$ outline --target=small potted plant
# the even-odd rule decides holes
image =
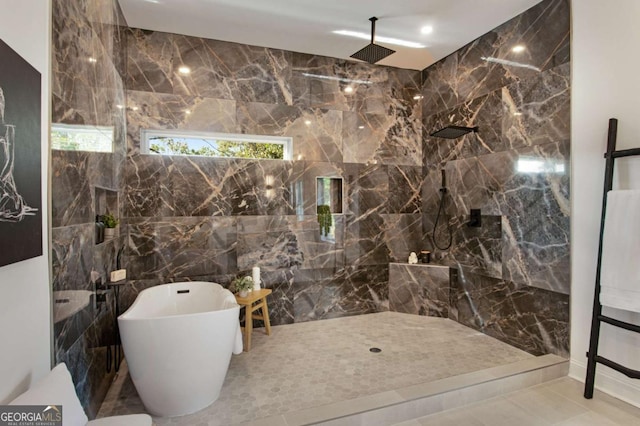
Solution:
[[[253,289],[254,283],[252,277],[248,276],[243,277],[235,278],[232,282],[230,287],[232,291],[237,292],[240,297],[247,297],[249,291]]]
[[[115,235],[115,229],[119,223],[119,220],[112,214],[110,213],[102,216],[102,221],[105,227],[104,233],[105,239],[112,239]]]

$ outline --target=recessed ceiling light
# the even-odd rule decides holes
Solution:
[[[358,125],[358,129],[363,129],[366,127],[364,125],[360,125],[359,127]]]
[[[178,72],[181,74],[186,75],[190,74],[191,70],[188,66],[183,66],[185,65],[178,67]]]
[[[354,90],[352,86],[347,86],[344,88],[344,92],[347,93],[352,93]]]
[[[420,31],[422,35],[423,34],[431,34],[433,31],[433,27],[429,25],[425,25],[427,26],[423,26]]]
[[[525,50],[525,46],[521,45],[517,45],[513,47],[512,50],[515,53],[519,53],[524,51]]]
[[[385,43],[407,47],[414,48],[422,48],[426,47],[425,45],[415,42],[408,41],[400,39],[386,37],[380,36],[376,36],[374,41]],[[371,35],[366,33],[352,31],[346,30],[337,30],[332,33],[367,40],[371,41]]]
[[[311,120],[305,120],[304,122],[307,126],[311,125]]]

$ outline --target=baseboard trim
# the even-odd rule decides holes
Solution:
[[[637,407],[640,407],[640,380],[631,379],[603,365],[598,364],[596,370],[595,387],[596,389]],[[571,359],[569,369],[569,377],[584,383],[586,375],[586,363],[576,361]]]

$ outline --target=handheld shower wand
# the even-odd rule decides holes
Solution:
[[[436,232],[441,213],[442,213],[446,199],[447,188],[446,187],[446,174],[445,169],[441,169],[441,185],[442,185],[440,189],[441,195],[439,207],[432,233],[433,241],[435,247],[441,250],[446,250],[450,248],[452,244],[452,234],[450,222],[447,219],[447,228],[449,236],[447,245],[442,247],[438,244],[436,236]]]

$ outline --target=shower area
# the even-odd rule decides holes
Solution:
[[[354,390],[338,376],[324,393],[350,400],[411,385],[392,376],[380,381],[363,371],[394,371],[393,358],[409,353],[416,362],[437,358],[471,366],[461,352],[477,355],[479,369],[555,355],[566,358],[569,344],[569,108],[570,102],[569,1],[545,0],[423,71],[416,71],[128,27],[117,2],[53,2],[52,123],[113,129],[112,152],[52,150],[52,204],[53,290],[91,295],[77,313],[54,318],[55,359],[69,364],[80,399],[90,415],[141,411],[124,369],[113,384],[115,368],[106,368],[114,341],[115,291],[107,283],[117,264],[127,269],[127,282],[119,288],[119,308],[122,313],[144,288],[175,281],[213,281],[225,285],[259,265],[264,285],[274,291],[268,299],[274,336],[254,335],[255,349],[233,359],[227,382],[230,395],[255,386],[247,381],[261,365],[271,372],[285,371],[293,352],[302,372],[314,356],[336,371],[364,378]],[[294,141],[290,160],[228,159],[144,154],[140,135],[144,130],[209,132],[288,137]],[[115,238],[100,243],[94,238],[95,217],[107,211],[121,219]],[[256,392],[254,418],[274,414],[259,409],[274,402],[286,411],[286,395],[277,400],[279,384]],[[444,361],[430,364],[430,375],[419,380],[440,380],[453,373]],[[431,251],[429,264],[407,264],[410,252]],[[414,345],[393,340],[394,333],[417,337],[430,345]],[[180,74],[181,66],[189,66],[191,75]],[[387,390],[375,387],[377,382],[389,384]],[[289,407],[309,408],[303,401]]]

